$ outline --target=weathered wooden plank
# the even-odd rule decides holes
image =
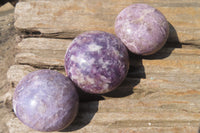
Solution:
[[[18,45],[17,47],[19,55],[16,56],[16,61],[17,63],[38,65],[43,64],[43,61],[54,60],[51,62],[45,64],[47,65],[53,65],[57,64],[59,66],[63,66],[64,62],[63,61],[66,50],[72,40],[64,39],[58,39],[38,38],[26,38],[28,39],[23,39]],[[144,59],[142,63],[149,65],[159,65],[159,64],[168,66],[166,65],[170,63],[172,60],[171,65],[175,65],[179,63],[183,65],[192,64],[190,65],[194,64],[195,67],[198,67],[199,63],[200,50],[198,49],[189,49],[169,48],[164,48],[158,52],[155,55],[140,57]],[[136,56],[131,55],[131,63],[138,63],[134,61]],[[38,60],[36,62],[34,58]],[[177,67],[179,66],[174,66]]]
[[[37,50],[33,50],[30,52],[26,52],[26,49],[25,51],[17,54],[16,55],[15,59],[16,63],[21,64],[28,64],[42,68],[43,66],[50,67],[48,66],[63,67],[64,65],[64,57],[66,50],[60,51],[53,51]],[[160,58],[161,57],[157,57],[154,61],[153,58],[147,59],[144,58],[146,57],[141,57],[140,61],[142,58],[143,60],[143,65],[146,66],[154,66],[167,67],[191,69],[198,69],[199,67],[199,56],[198,54],[190,55],[190,53],[185,53],[183,52],[187,52],[187,50],[179,49],[177,49],[172,51],[171,55],[163,59],[157,59]],[[131,66],[139,65],[138,64],[134,59],[139,57],[131,57],[130,61],[131,61]],[[200,51],[200,50],[193,50],[192,53],[199,53]],[[177,53],[182,53],[184,54],[175,54]],[[160,52],[161,56],[163,56],[162,52],[161,54]],[[165,50],[169,50],[167,49],[162,49]],[[186,64],[187,66],[187,67],[185,66]],[[169,65],[170,63],[170,67]]]
[[[106,100],[87,102],[81,102],[79,107],[79,113],[77,117],[70,127],[64,130],[66,131],[83,132],[91,132],[95,130],[104,132],[108,131],[113,132],[118,132],[125,131],[129,132],[133,131],[138,132],[147,132],[147,128],[150,133],[158,132],[162,131],[168,133],[174,131],[192,132],[198,130],[200,120],[200,116],[199,112],[200,106],[199,101],[200,97],[200,93],[197,86],[196,90],[195,88],[188,87],[186,83],[167,82],[160,80],[154,80],[144,79],[135,87],[129,84],[125,83],[118,89],[125,89],[131,90],[127,86],[131,87],[134,93],[128,96],[122,96],[120,90],[117,98],[110,98],[116,95],[103,96]],[[18,132],[22,131],[31,132],[37,132],[30,129],[21,123],[17,118],[13,117],[13,119],[10,119],[7,123],[10,132]],[[19,73],[12,73],[13,77],[22,77],[22,76],[13,76]],[[126,79],[133,84],[134,79]],[[14,68],[22,69],[22,66],[19,65]],[[24,66],[25,69],[29,68],[28,66]],[[21,70],[22,75],[25,70]]]
[[[28,65],[12,65],[7,72],[7,77],[8,81],[12,84],[13,87],[17,87],[16,86],[22,78],[28,74],[28,73],[38,70],[38,69]],[[65,73],[62,69],[62,71],[58,71],[61,73],[65,75]]]
[[[49,53],[44,56],[43,53],[40,53],[41,51],[38,53],[18,53],[15,58],[15,62],[21,64],[29,64],[33,66],[44,68],[49,68],[49,66],[54,68],[54,67],[58,69],[59,67],[63,68],[64,62],[64,55],[62,54],[56,54],[59,56],[63,55],[63,57],[61,58],[59,58],[52,53]],[[41,54],[43,55],[40,55]]]
[[[136,127],[123,128],[118,127],[112,128],[108,128],[104,126],[95,126],[91,125],[93,126],[88,126],[80,130],[74,131],[78,133],[87,132],[96,132],[103,133],[101,132],[118,133],[147,133],[147,132],[150,133],[180,133],[195,133],[199,130],[197,129],[199,128],[190,126],[178,127],[138,127],[140,128]]]
[[[74,122],[67,128],[64,131],[84,132],[94,132],[96,129],[96,132],[123,132],[129,132],[134,131],[139,133],[144,132],[154,133],[163,131],[164,132],[169,133],[174,131],[179,132],[189,132],[193,133],[194,131],[198,131],[199,121],[200,116],[198,112],[193,112],[192,110],[188,111],[182,110],[183,109],[178,110],[175,106],[169,106],[171,107],[166,109],[162,107],[172,103],[167,101],[163,102],[163,106],[161,106],[162,101],[157,104],[150,104],[149,106],[150,100],[147,104],[143,104],[139,99],[135,100],[129,99],[110,99],[108,100],[96,101],[84,103],[80,103],[79,113]],[[24,131],[29,132],[40,133],[29,128],[23,125],[15,116],[6,123],[10,130],[8,131],[17,133],[23,130]],[[181,105],[181,101],[177,103]],[[187,106],[191,106],[192,102]],[[187,102],[182,102],[183,104]]]
[[[140,92],[140,88],[142,88],[142,90],[149,90],[153,92],[162,92],[165,94],[166,92],[170,94],[171,91],[175,93],[177,90],[177,95],[179,90],[181,90],[183,93],[188,91],[189,94],[190,90],[192,94],[195,93],[200,93],[198,92],[199,86],[199,82],[194,82],[188,83],[190,82],[184,82],[187,81],[187,77],[186,76],[186,80],[183,82],[175,80],[171,80],[171,81],[164,79],[158,79],[159,75],[157,78],[145,78],[147,79],[131,78],[127,77],[121,86],[120,85],[116,91],[110,94],[105,94],[105,96],[110,97],[118,97],[114,94],[119,92],[123,93],[120,95],[128,95],[132,94],[133,92],[133,88],[135,89],[134,92]],[[14,65],[10,67],[7,73],[8,81],[9,81],[14,84],[14,88],[18,82],[27,74],[30,72],[37,70],[37,68],[34,68],[28,65]],[[59,70],[60,73],[65,74],[64,70]],[[196,90],[196,92],[192,92],[192,90]],[[127,92],[127,90],[130,94],[126,94]],[[142,94],[145,95],[146,95],[146,93]]]
[[[107,100],[94,101],[95,99],[91,102],[81,102],[78,116],[73,123],[69,128],[65,129],[65,131],[83,132],[92,132],[97,129],[100,132],[118,132],[125,131],[129,132],[133,131],[138,132],[148,132],[152,133],[157,132],[165,132],[167,133],[175,131],[186,132],[190,132],[197,131],[200,120],[200,116],[199,111],[200,107],[199,100],[200,98],[199,83],[189,83],[185,82],[169,81],[158,79],[140,79],[127,78],[117,90],[107,94],[101,95]],[[14,65],[9,69],[8,74],[9,79],[15,86],[26,74],[37,69],[27,65]],[[7,123],[10,132],[20,132],[20,131],[33,132],[38,133],[30,129],[22,124],[18,119],[14,117],[14,118],[9,120]]]
[[[175,132],[188,133],[199,132],[200,114],[199,115],[200,105],[200,93],[199,89],[200,83],[200,49],[187,49],[189,48],[199,48],[199,42],[200,18],[199,14],[200,8],[200,2],[196,0],[187,1],[185,0],[172,0],[164,1],[160,0],[150,1],[144,0],[143,2],[151,5],[162,11],[166,16],[168,20],[172,25],[169,40],[171,42],[176,42],[179,40],[184,43],[193,43],[192,47],[183,45],[184,49],[173,48],[178,45],[181,46],[181,44],[176,43],[169,45],[154,55],[142,57],[130,54],[130,70],[126,79],[115,91],[101,95],[93,95],[92,99],[90,95],[80,94],[81,99],[79,113],[72,125],[63,131],[71,131],[79,133],[86,132],[112,132],[119,133],[123,132],[146,133],[168,133]],[[114,33],[113,27],[114,19],[119,11],[129,4],[142,2],[138,0],[128,0],[124,1],[112,0],[92,1],[86,0],[82,1],[78,0],[72,1],[64,0],[60,0],[56,2],[52,0],[42,1],[27,0],[30,2],[21,2],[17,5],[15,13],[16,17],[16,21],[15,25],[20,31],[33,32],[34,36],[41,36],[59,38],[72,38],[82,32],[89,30],[103,30],[109,32]],[[72,39],[29,38],[22,40],[17,46],[17,54],[15,60],[18,65],[11,66],[7,73],[8,80],[14,88],[21,79],[30,72],[40,69],[46,68],[55,69],[64,74],[64,54]],[[19,133],[23,132],[32,133],[40,133],[25,126],[14,116],[13,112],[9,112],[13,119],[9,119],[6,123],[9,133]]]
[[[130,54],[130,70],[127,77],[136,78],[158,79],[162,80],[171,81],[184,82],[190,84],[199,85],[200,77],[200,68],[199,70],[200,62],[200,49],[181,49],[165,48],[160,51],[154,55],[142,57]],[[15,58],[16,63],[21,64],[27,64],[39,68],[55,68],[64,71],[64,56],[67,48],[71,40],[54,39],[36,38],[28,38],[23,40],[17,45],[18,53]]]
[[[14,93],[15,88],[22,78],[26,76],[28,73],[38,70],[38,68],[35,68],[31,66],[27,65],[15,65],[11,66],[7,72],[7,79],[8,81],[11,85],[12,86],[10,90],[9,95],[10,96],[12,97],[13,91]],[[81,101],[86,101],[101,100],[105,98],[102,97],[97,95],[89,94],[84,92],[79,89],[78,88],[79,97]],[[63,74],[64,75],[66,75],[65,71],[63,70],[56,70],[59,72]],[[54,70],[56,71],[55,68]]]
[[[59,39],[41,38],[30,38],[26,39],[22,39],[22,40],[19,44],[18,42],[17,49],[18,53],[15,58],[16,63],[23,64],[29,64],[34,66],[39,67],[49,68],[49,66],[59,68],[63,68],[64,60],[64,56],[67,48],[72,40],[64,39]]]
[[[20,43],[18,43],[18,49],[23,50],[38,50],[36,49],[45,50],[58,50],[65,51],[71,42],[73,40],[67,39],[59,39],[43,38],[25,38],[27,39],[22,39]]]
[[[90,124],[85,126],[83,125],[79,126],[66,129],[66,132],[72,131],[76,133],[81,133],[86,132],[90,133],[94,132],[99,133],[105,132],[114,133],[125,133],[123,132],[130,133],[162,133],[197,133],[198,131],[198,126],[191,126],[190,123],[185,123],[185,126],[179,125],[171,127],[152,127],[150,124],[150,122],[146,122],[147,127],[125,127],[127,128],[121,127],[110,127],[102,125],[98,125]],[[23,132],[30,133],[40,133],[42,132],[35,131],[27,127],[20,122],[17,118],[13,118],[8,121],[7,124],[9,131],[9,133],[19,133]],[[137,122],[138,124],[141,122]],[[56,132],[54,133],[58,133],[60,132]],[[64,131],[61,132],[65,132],[65,129]],[[126,125],[128,125],[127,123]],[[187,124],[189,125],[186,125]]]
[[[199,83],[200,79],[200,68],[199,70],[200,62],[200,56],[194,56],[196,55],[191,56],[185,55],[184,54],[180,56],[172,55],[169,57],[164,59],[154,60],[143,60],[141,65],[139,64],[141,60],[138,62],[132,61],[135,59],[131,59],[131,64],[130,69],[128,76],[128,77],[137,78],[142,78],[159,79],[171,81],[184,82],[192,84],[193,83]],[[50,52],[51,53],[43,55],[46,52],[41,51],[39,52],[35,53],[20,53],[16,55],[16,62],[20,64],[27,64],[40,68],[54,68],[62,70],[64,70],[64,51],[59,55],[60,57],[56,56]]]
[[[36,70],[36,69],[30,66],[26,65],[15,65],[11,66],[7,72],[7,78],[9,82],[10,80],[14,87],[17,85],[14,86],[14,84],[18,83],[21,79],[29,73],[35,70]]]
[[[49,0],[47,1],[41,1],[19,2],[16,7],[15,12],[15,19],[16,17],[15,27],[20,30],[24,30],[29,32],[40,33],[41,36],[45,36],[63,38],[73,38],[78,34],[85,31],[94,30],[100,30],[109,32],[114,34],[114,21],[117,15],[122,9],[131,4],[136,3],[140,3],[142,2],[138,0],[128,0],[124,1],[112,0],[92,0],[94,1],[86,0],[65,1],[61,0],[56,2]],[[169,40],[171,42],[177,42],[178,40],[183,43],[194,43],[199,44],[200,36],[200,14],[199,16],[200,9],[200,5],[199,1],[195,0],[190,1],[184,0],[170,0],[164,1],[160,0],[152,1],[144,0],[142,3],[146,3],[151,5],[158,9],[165,15],[167,19],[171,24]]]

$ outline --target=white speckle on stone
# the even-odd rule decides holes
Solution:
[[[75,78],[77,79],[79,84],[83,84],[85,81],[84,76],[85,75],[81,74],[77,77],[79,78]]]
[[[106,83],[113,83],[110,81],[111,80],[102,75],[100,75],[101,82],[102,81]]]
[[[78,78],[79,77],[75,74],[72,74],[71,77],[73,80],[77,80]]]
[[[134,53],[138,53],[139,51],[136,45],[137,43],[136,42],[132,40],[131,43],[128,43],[126,39],[122,39],[123,42],[126,43],[127,43],[127,47],[128,47],[133,50],[136,52]]]
[[[104,64],[103,59],[104,58],[101,58],[98,60],[99,64]]]
[[[70,59],[71,61],[76,62],[78,61],[77,57],[73,55],[70,57]]]
[[[34,108],[37,104],[37,103],[34,99],[30,101],[31,108],[32,106]]]
[[[87,64],[91,64],[90,65],[94,63],[95,61],[95,59],[93,58],[88,59],[90,60],[85,60],[87,59],[83,56],[85,55],[80,55],[82,54],[76,56],[72,55],[70,59],[70,60],[81,65],[85,64],[83,65]]]
[[[70,67],[69,72],[70,73],[72,74],[73,72],[73,67]]]
[[[131,29],[127,28],[127,33],[131,34],[129,33],[131,33]]]
[[[84,83],[85,82],[84,77],[84,75],[79,71],[81,70],[79,70],[75,68],[73,68],[77,70],[74,72],[72,67],[71,69],[70,67],[70,71],[72,80],[77,80],[78,83]]]
[[[104,69],[108,67],[106,66],[109,64],[105,63],[102,65],[103,70]]]
[[[86,76],[86,79],[89,83],[94,84],[95,83],[94,79],[89,77],[90,76]]]
[[[42,114],[46,112],[46,106],[44,102],[40,101],[39,106],[37,106],[38,111],[41,115]]]
[[[83,64],[87,62],[85,59],[81,58],[79,60],[80,65],[81,64]]]
[[[23,86],[17,90],[18,92],[19,93],[25,88]]]
[[[100,76],[101,80],[104,81],[108,79],[104,76],[102,75],[101,75]]]
[[[118,56],[120,55],[118,50],[114,50],[115,55]]]
[[[94,43],[92,43],[88,45],[89,52],[90,51],[95,52],[93,51],[98,51],[103,48],[101,47],[103,46],[100,46]]]
[[[94,60],[96,59],[92,58],[88,61],[88,65],[89,63],[90,65],[94,63],[96,61]]]
[[[38,76],[34,76],[34,79],[38,79],[40,77]]]
[[[76,80],[78,83],[79,84],[85,84],[86,83],[95,84],[95,80],[92,78],[91,78],[88,76],[83,75],[78,69],[75,73],[72,69],[71,67],[70,69],[71,74],[72,72],[71,76],[72,80]]]
[[[41,85],[41,81],[39,80],[35,80],[33,84],[35,85],[33,86],[37,86]]]
[[[151,126],[151,123],[149,121],[148,125]]]
[[[108,89],[109,85],[107,84],[103,84],[103,89]]]
[[[107,60],[106,62],[105,60],[105,64],[108,65],[110,64],[110,61]]]
[[[103,58],[101,58],[98,60],[99,64],[101,64],[103,69],[108,68],[108,65],[111,63],[108,61],[103,61]]]

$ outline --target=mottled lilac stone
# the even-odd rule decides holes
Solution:
[[[115,23],[115,32],[117,36],[118,36],[131,52],[141,55],[149,55],[154,53],[161,49],[166,42],[169,32],[169,26],[167,21],[165,17],[161,12],[154,8],[146,4],[134,4],[127,7],[120,12],[117,17]]]
[[[78,95],[75,87],[71,80],[63,75],[55,71],[51,70],[39,70],[29,74],[23,78],[17,86],[13,98],[13,108],[16,115],[24,124],[36,130],[41,131],[57,131],[62,129],[68,126],[74,119],[77,113],[78,109]]]
[[[125,78],[127,74],[129,66],[129,61],[128,52],[125,46],[121,41],[121,40],[112,34],[100,31],[89,31],[91,32],[86,32],[78,36],[73,40],[68,49],[65,56],[65,68],[67,75],[71,78],[74,83],[84,91],[89,93],[100,94],[105,93],[111,91],[121,84],[121,83]]]

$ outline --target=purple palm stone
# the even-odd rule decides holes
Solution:
[[[127,7],[120,12],[117,17],[115,23],[115,32],[117,36],[118,36],[131,52],[141,55],[149,55],[154,53],[161,49],[166,42],[169,32],[169,26],[167,21],[165,17],[161,12],[154,8],[146,4],[134,4]]]
[[[57,131],[62,129],[68,126],[74,119],[77,113],[78,109],[78,95],[75,87],[71,80],[63,75],[55,71],[51,70],[39,70],[29,74],[23,78],[17,86],[13,98],[13,108],[16,115],[24,124],[36,130],[41,131]]]
[[[89,31],[91,32],[86,32],[78,36],[73,40],[68,49],[65,56],[65,68],[67,75],[71,78],[74,83],[84,91],[89,93],[100,94],[105,93],[111,91],[121,84],[121,83],[125,78],[127,74],[129,66],[129,61],[128,52],[126,48],[120,40],[120,39],[112,34],[100,31]]]

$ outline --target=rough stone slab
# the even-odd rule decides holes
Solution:
[[[31,35],[37,36],[41,36],[63,38],[72,38],[81,33],[85,31],[94,30],[99,30],[114,33],[114,22],[117,15],[122,9],[131,4],[135,3],[139,3],[142,1],[136,0],[117,1],[115,0],[93,0],[92,2],[89,0],[84,0],[66,1],[60,0],[56,2],[52,0],[45,1],[37,1],[19,2],[15,9],[15,16],[16,20],[15,25],[16,28],[22,31],[27,31],[27,33],[33,33]],[[200,14],[199,16],[200,8],[200,4],[198,0],[186,1],[188,0],[170,0],[164,1],[160,0],[152,1],[145,0],[141,3],[146,3],[160,10],[164,14],[171,25],[170,30],[169,42],[175,42],[179,41],[183,43],[194,43],[199,44],[200,36],[200,24]]]

